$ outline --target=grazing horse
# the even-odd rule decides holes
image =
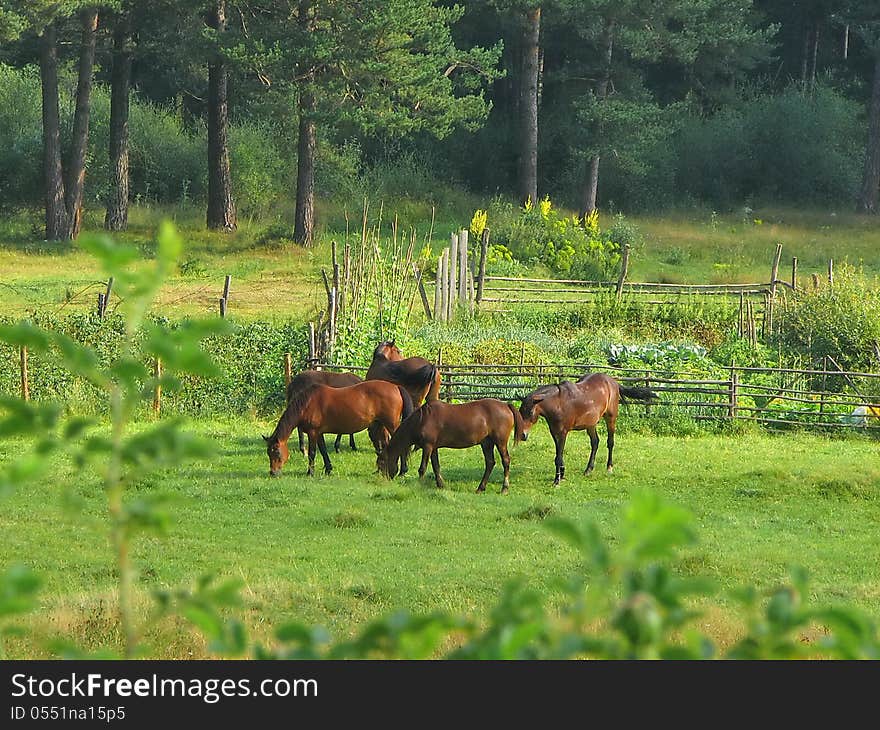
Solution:
[[[520,409],[526,436],[541,415],[547,422],[556,447],[556,473],[554,485],[558,485],[565,475],[565,468],[563,454],[568,431],[588,430],[592,451],[584,474],[589,474],[593,469],[599,441],[596,425],[604,417],[607,429],[607,446],[608,450],[607,471],[611,472],[613,468],[612,457],[615,427],[620,399],[627,400],[649,401],[659,396],[647,388],[622,386],[614,379],[603,373],[587,374],[575,383],[564,381],[556,385],[543,386],[527,396],[522,402]]]
[[[371,381],[340,388],[317,384],[296,393],[287,406],[271,436],[265,436],[271,476],[279,476],[289,456],[287,441],[294,428],[301,428],[308,437],[308,475],[313,476],[316,447],[320,450],[324,463],[325,473],[330,474],[332,467],[323,437],[324,433],[353,434],[377,424],[381,427],[370,433],[376,434],[374,443],[377,453],[381,454],[388,441],[388,435],[396,431],[401,421],[410,415],[415,408],[406,389],[384,381]],[[406,455],[403,454],[402,471],[406,470]],[[382,469],[381,460],[377,465]]]
[[[499,451],[504,471],[502,494],[508,493],[510,457],[507,446],[512,431],[517,444],[524,438],[522,418],[514,405],[490,398],[455,405],[436,400],[427,402],[403,422],[385,448],[383,461],[386,475],[392,478],[397,474],[397,460],[404,458],[413,445],[421,447],[423,453],[418,475],[423,478],[430,458],[437,488],[445,486],[440,471],[437,448],[467,448],[478,444],[482,446],[485,462],[485,471],[476,492],[483,492],[495,465],[494,448]]]
[[[306,370],[297,374],[286,387],[286,403],[290,401],[298,392],[315,384],[321,384],[336,388],[348,386],[363,382],[362,378],[352,373],[341,373],[326,371]],[[305,454],[304,435],[303,429],[299,429],[298,435],[299,439],[299,450]],[[338,434],[334,446],[335,452],[339,453],[342,438],[342,434]],[[354,434],[349,434],[350,449],[356,452],[357,448],[355,443]]]
[[[416,408],[425,400],[431,401],[439,399],[440,370],[426,359],[418,357],[403,358],[394,340],[380,342],[374,351],[371,364],[366,374],[365,380],[386,380],[408,389]]]

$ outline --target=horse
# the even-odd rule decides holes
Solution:
[[[515,406],[493,398],[489,398],[461,404],[449,404],[439,400],[429,401],[403,421],[385,448],[383,461],[386,475],[392,478],[397,475],[397,462],[405,457],[413,444],[422,448],[422,457],[418,476],[423,478],[430,458],[437,487],[443,489],[444,481],[441,475],[437,449],[442,448],[465,448],[481,444],[485,461],[485,471],[476,492],[483,492],[495,465],[494,450],[498,450],[503,465],[504,477],[501,493],[506,494],[509,488],[509,476],[510,458],[507,445],[512,431],[515,444],[524,439],[523,420]]]
[[[412,357],[404,359],[394,340],[378,343],[374,351],[371,363],[364,380],[385,380],[402,386],[408,390],[416,407],[420,406],[424,400],[431,401],[438,399],[441,379],[439,369],[427,360],[420,357]]]
[[[599,420],[604,418],[607,429],[607,472],[612,473],[615,424],[621,399],[649,402],[659,396],[648,388],[623,386],[610,376],[599,373],[585,375],[574,384],[569,381],[541,387],[522,400],[520,411],[524,425],[524,435],[526,439],[532,427],[542,415],[547,422],[556,447],[554,487],[565,477],[564,450],[567,434],[574,430],[588,430],[591,446],[590,458],[584,473],[588,474],[592,472],[599,443],[599,438],[596,427]]]
[[[297,392],[314,384],[318,383],[334,387],[344,387],[363,382],[363,379],[353,373],[339,373],[327,371],[306,370],[297,374],[286,387],[286,402],[288,402],[295,396]],[[298,433],[299,441],[299,450],[305,454],[306,450],[304,443],[304,433],[300,428]],[[343,434],[338,434],[334,446],[335,453],[339,453]],[[350,450],[357,451],[354,434],[349,434]]]
[[[371,433],[377,453],[381,455],[388,440],[388,435],[394,433],[403,419],[412,414],[414,407],[408,392],[402,387],[383,381],[370,381],[336,389],[319,383],[297,392],[287,405],[272,434],[264,437],[270,464],[270,475],[277,478],[289,457],[287,442],[294,428],[301,428],[308,437],[308,475],[313,477],[316,448],[320,450],[326,475],[332,473],[332,467],[323,437],[324,433],[353,434],[377,424],[381,427]],[[406,457],[404,453],[401,469],[406,471]],[[382,470],[381,461],[376,464]]]

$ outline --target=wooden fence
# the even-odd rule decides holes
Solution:
[[[452,365],[440,362],[442,379],[441,396],[446,401],[468,401],[486,397],[517,401],[540,386],[566,380],[575,381],[587,372],[605,372],[624,384],[646,386],[658,394],[660,399],[650,404],[632,404],[626,407],[657,418],[680,413],[701,421],[749,421],[776,428],[799,426],[827,429],[851,429],[866,426],[880,426],[880,417],[857,418],[851,415],[853,409],[880,401],[880,373],[843,372],[835,369],[815,370],[784,368],[728,367],[716,368],[725,374],[721,377],[683,371],[657,370],[590,364],[561,365],[551,364],[522,365],[490,364]],[[310,366],[319,369],[364,372],[366,367],[327,364],[313,361]]]

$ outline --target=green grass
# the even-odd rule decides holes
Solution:
[[[790,564],[808,568],[817,600],[853,602],[880,619],[880,551],[875,530],[880,514],[880,462],[874,442],[792,434],[675,438],[620,432],[617,441],[615,474],[582,475],[588,449],[585,433],[573,434],[567,446],[567,481],[554,490],[551,440],[543,424],[513,453],[511,494],[500,496],[500,464],[485,494],[473,493],[483,468],[480,449],[440,452],[447,489],[439,491],[413,473],[391,483],[374,474],[374,458],[362,434],[360,452],[333,455],[334,475],[307,479],[302,457],[294,454],[281,479],[268,478],[268,464],[259,434],[272,428],[269,424],[242,420],[192,427],[215,440],[219,452],[213,460],[177,470],[134,489],[132,495],[159,492],[168,495],[173,519],[166,535],[139,537],[134,554],[141,573],[139,611],[147,612],[149,589],[189,584],[207,571],[243,580],[244,617],[253,635],[266,639],[274,626],[291,619],[324,624],[343,637],[367,620],[401,606],[417,612],[439,609],[485,616],[506,580],[518,575],[553,598],[555,580],[577,569],[577,556],[541,526],[548,515],[595,520],[612,535],[622,506],[632,490],[648,488],[693,512],[701,541],[682,555],[677,567],[686,574],[709,575],[727,589],[751,582],[765,588],[784,578]],[[46,477],[4,500],[0,512],[0,565],[23,560],[45,578],[39,609],[25,619],[29,633],[5,640],[10,657],[45,657],[47,637],[63,635],[88,648],[117,645],[113,616],[113,572],[104,512],[104,497],[96,479],[77,476],[69,464],[58,461]],[[205,644],[184,624],[167,620],[148,633],[151,654],[172,657],[202,656]],[[742,624],[729,603],[709,609],[700,625],[723,645],[733,642]],[[19,451],[17,443],[0,443],[0,464]]]
[[[274,220],[242,219],[236,234],[206,232],[202,207],[132,208],[130,229],[120,238],[138,245],[150,256],[152,236],[162,217],[171,217],[179,226],[187,243],[179,274],[168,281],[157,300],[156,311],[167,316],[212,314],[217,311],[225,274],[233,275],[229,311],[242,319],[275,316],[305,320],[315,317],[326,301],[320,278],[320,267],[329,267],[329,240],[343,240],[347,229],[354,234],[361,229],[362,200],[349,205],[338,202],[323,203],[318,210],[320,225],[318,244],[309,251],[288,243],[263,239],[268,227],[292,228],[290,211],[280,211]],[[707,210],[631,217],[644,234],[631,259],[630,280],[641,281],[716,283],[767,281],[776,242],[784,243],[780,277],[789,278],[791,257],[798,256],[800,276],[804,284],[812,272],[826,272],[828,258],[864,266],[867,273],[880,274],[880,229],[873,218],[841,212],[788,209],[757,209],[753,211],[716,215]],[[76,246],[41,242],[39,212],[33,212],[0,222],[0,312],[23,315],[33,310],[56,312],[93,310],[104,276]],[[468,225],[473,209],[486,206],[488,200],[452,193],[434,209],[429,203],[406,199],[370,203],[370,221],[375,224],[381,211],[384,231],[389,234],[396,215],[400,231],[414,227],[422,240],[434,219],[433,244],[435,251],[446,245],[452,229]],[[101,230],[100,211],[92,210],[86,215],[85,230]]]
[[[768,282],[776,243],[784,244],[779,278],[790,280],[791,258],[797,256],[800,282],[805,286],[813,271],[825,277],[829,258],[863,267],[868,274],[880,274],[880,230],[874,217],[854,214],[847,211],[783,208],[758,208],[750,212],[742,211],[715,215],[712,211],[665,214],[661,216],[631,216],[644,235],[644,241],[631,259],[630,278],[637,281],[712,283]]]

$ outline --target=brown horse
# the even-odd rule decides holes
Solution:
[[[482,446],[485,462],[485,471],[476,492],[483,492],[495,465],[494,448],[499,451],[504,471],[502,494],[508,493],[510,458],[507,445],[512,431],[515,435],[515,444],[524,439],[523,420],[514,405],[491,398],[455,405],[436,400],[428,402],[406,419],[394,434],[385,449],[383,461],[386,474],[392,478],[397,475],[397,462],[405,458],[412,445],[421,447],[423,453],[418,475],[423,478],[430,458],[437,488],[445,486],[440,470],[437,448],[467,448],[478,444]]]
[[[522,402],[520,409],[526,436],[539,417],[543,416],[547,422],[556,447],[556,473],[554,485],[558,485],[565,475],[565,468],[563,454],[568,432],[575,430],[588,430],[592,451],[584,474],[589,474],[593,469],[599,441],[596,425],[604,417],[607,429],[607,446],[608,450],[607,471],[611,472],[613,468],[612,454],[613,450],[615,427],[620,399],[627,400],[649,401],[659,396],[647,388],[622,386],[614,379],[602,373],[587,374],[575,384],[568,381],[555,385],[543,386],[526,397]]]
[[[313,475],[316,447],[320,450],[324,463],[325,473],[330,474],[332,467],[323,437],[324,433],[352,434],[376,425],[380,427],[370,432],[376,434],[374,443],[377,453],[381,454],[387,444],[388,436],[396,431],[401,421],[412,413],[414,409],[410,396],[404,388],[382,381],[372,381],[341,388],[317,384],[298,392],[288,404],[271,436],[265,436],[271,476],[278,476],[289,457],[287,442],[294,428],[301,428],[308,437],[308,475]],[[406,459],[404,454],[402,470],[406,469]]]
[[[386,380],[406,388],[412,398],[414,404],[417,408],[425,400],[431,401],[439,399],[440,377],[439,368],[422,357],[412,357],[404,359],[394,340],[380,342],[374,351],[371,364],[366,374],[365,380]]]
[[[354,385],[364,380],[353,373],[341,373],[326,371],[306,370],[297,374],[286,387],[286,402],[288,403],[298,392],[315,384],[321,384],[336,388]],[[299,429],[298,433],[299,441],[299,450],[305,454],[304,435],[303,429]],[[338,434],[334,446],[335,452],[339,453],[342,438],[342,434]],[[357,450],[353,433],[349,435],[350,447],[353,451]]]

